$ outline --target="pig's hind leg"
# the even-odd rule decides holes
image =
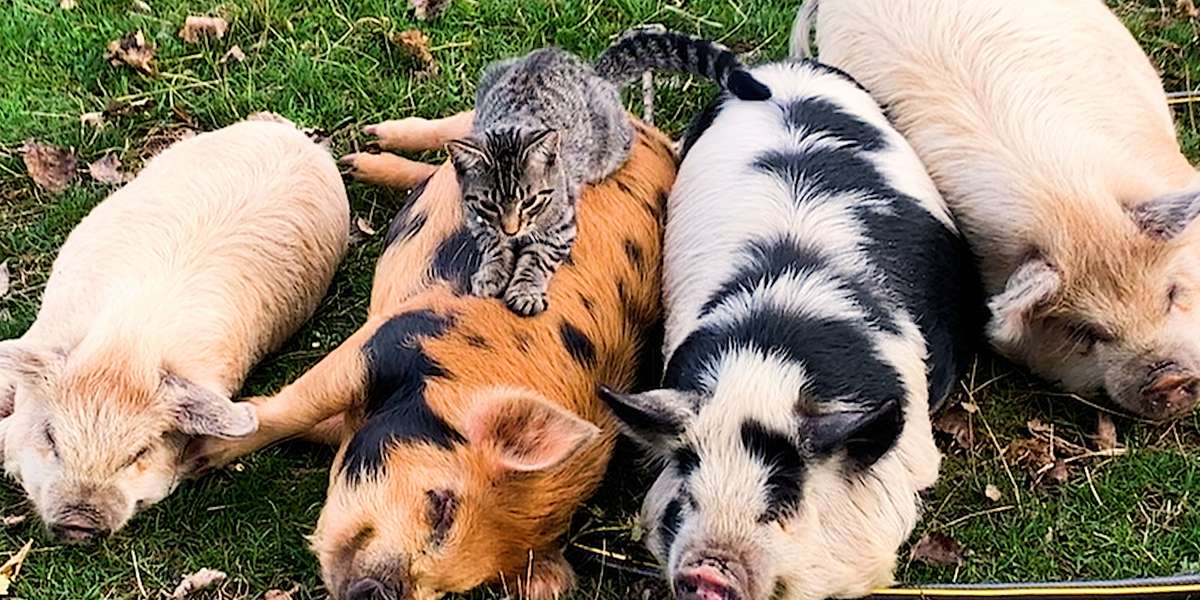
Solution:
[[[403,190],[412,189],[432,176],[438,166],[415,161],[392,154],[353,153],[342,157],[339,162],[347,168],[347,173],[356,180],[369,184]]]
[[[392,151],[420,151],[442,149],[450,141],[467,136],[471,131],[474,111],[465,111],[449,117],[440,119],[428,119],[416,117],[385,121],[364,127],[364,132],[377,138],[376,144],[382,149]]]

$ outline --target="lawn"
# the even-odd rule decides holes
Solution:
[[[174,0],[76,0],[66,9],[55,0],[0,0],[0,255],[12,271],[12,290],[0,303],[0,339],[19,336],[31,323],[54,253],[74,224],[112,189],[87,177],[86,164],[112,152],[130,169],[182,128],[215,129],[254,111],[275,110],[302,125],[330,131],[336,154],[358,149],[366,142],[357,127],[386,117],[446,115],[469,107],[477,76],[489,61],[553,43],[593,57],[629,25],[655,23],[721,40],[756,61],[783,57],[797,0],[458,0],[435,22],[418,22],[403,0],[230,0],[221,5]],[[1120,456],[1075,456],[1096,449],[1097,411],[989,357],[983,357],[959,394],[975,411],[952,413],[959,436],[941,435],[946,457],[941,481],[928,497],[926,516],[914,540],[927,533],[947,535],[966,549],[959,564],[945,566],[909,560],[906,547],[897,577],[904,582],[979,582],[1151,576],[1200,571],[1200,416],[1164,429],[1116,418]],[[0,530],[0,560],[32,538],[35,544],[13,591],[26,599],[155,598],[174,588],[180,576],[206,566],[229,573],[229,583],[209,597],[260,598],[270,589],[298,589],[295,598],[324,597],[305,539],[320,512],[330,451],[300,444],[270,449],[177,492],[113,539],[85,548],[56,545],[33,519]],[[648,478],[608,483],[572,526],[568,553],[580,574],[579,598],[664,598],[667,594],[651,572],[655,566],[640,545],[634,515]],[[311,365],[349,333],[365,315],[372,270],[382,242],[377,235],[355,244],[319,314],[295,339],[253,373],[248,392],[269,393]],[[1170,0],[1111,2],[1161,68],[1168,91],[1200,88],[1200,22]],[[30,137],[78,151],[81,175],[66,192],[54,196],[27,178],[18,148]],[[675,136],[713,92],[707,84],[659,78],[657,124]],[[157,76],[148,76],[104,61],[107,42],[139,29],[157,46]],[[399,196],[351,183],[352,212],[381,232],[398,206]],[[187,15],[219,12],[231,25],[226,37],[188,46],[176,34]],[[425,74],[392,39],[392,34],[415,27],[427,33],[438,71]],[[1200,105],[1180,102],[1175,109],[1182,138],[1193,160],[1200,158]],[[0,515],[22,515],[29,511],[17,487],[0,485]],[[1040,471],[1039,454],[1051,438],[1059,468]],[[615,469],[625,474],[638,468],[635,453],[623,447]],[[80,121],[81,114],[103,111],[112,108],[102,131]],[[246,53],[244,62],[220,60],[235,44]],[[471,597],[498,597],[498,591],[482,591]]]

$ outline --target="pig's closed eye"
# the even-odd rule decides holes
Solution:
[[[1116,340],[1116,335],[1109,330],[1099,325],[1091,323],[1073,323],[1068,325],[1069,336],[1085,353],[1091,351],[1097,344],[1104,343],[1110,343]]]
[[[128,460],[123,466],[122,468],[127,468],[133,465],[149,454],[152,448],[150,446],[146,446],[133,455]]]
[[[431,490],[426,492],[427,502],[427,518],[431,527],[430,542],[431,546],[437,546],[443,543],[453,525],[459,503],[457,496],[451,490]]]
[[[1177,306],[1182,297],[1182,287],[1178,284],[1173,284],[1169,287],[1168,294],[1168,310],[1170,310]]]
[[[57,459],[59,455],[56,442],[51,428],[48,424],[44,430],[44,436],[47,444],[53,453]]]

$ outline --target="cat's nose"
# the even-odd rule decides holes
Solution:
[[[517,215],[513,214],[512,215],[506,214],[502,216],[501,223],[502,229],[506,235],[514,235],[518,233],[520,229],[520,223]]]

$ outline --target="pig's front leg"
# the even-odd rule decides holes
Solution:
[[[229,440],[210,438],[199,438],[189,446],[184,459],[184,472],[196,474],[221,466],[266,446],[289,438],[307,436],[329,443],[344,434],[344,425],[335,426],[333,421],[364,398],[368,381],[367,362],[362,349],[385,320],[372,319],[304,375],[273,396],[250,399],[258,419],[258,430],[245,438]]]

